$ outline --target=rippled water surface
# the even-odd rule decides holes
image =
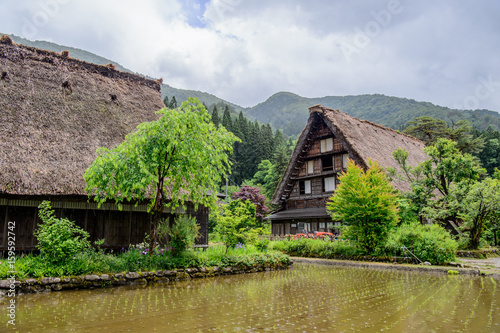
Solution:
[[[500,332],[500,304],[499,281],[484,277],[449,276],[415,272],[405,272],[356,268],[345,268],[307,264],[295,264],[293,268],[282,271],[193,280],[174,284],[152,285],[141,287],[125,287],[59,292],[45,294],[16,296],[17,314],[16,327],[4,326],[0,331],[15,332],[219,332],[348,332],[354,331],[373,332],[383,331],[403,332]],[[5,309],[5,301],[0,306]],[[7,323],[4,317],[1,324]]]

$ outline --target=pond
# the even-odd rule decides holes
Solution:
[[[142,287],[125,287],[57,292],[16,296],[16,327],[9,325],[6,331],[10,332],[220,332],[342,332],[352,331],[375,332],[383,331],[402,332],[500,332],[500,304],[499,281],[486,277],[452,276],[416,272],[337,267],[312,264],[296,263],[290,270],[203,279],[167,284],[150,285]],[[5,299],[0,307],[6,309]],[[0,331],[5,331],[5,325]]]

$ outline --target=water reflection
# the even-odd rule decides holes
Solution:
[[[8,327],[9,332],[212,332],[342,332],[353,331],[376,332],[380,331],[449,332],[455,331],[472,332],[489,332],[500,331],[500,297],[497,291],[499,282],[490,278],[452,276],[355,268],[338,268],[330,266],[303,264],[296,264],[291,270],[196,280],[174,284],[75,291],[33,295],[16,296],[17,319],[15,328]]]

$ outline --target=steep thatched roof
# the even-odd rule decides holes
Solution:
[[[284,175],[276,191],[272,200],[273,204],[279,204],[284,193],[285,188],[289,182],[290,177],[293,170],[297,166],[299,156],[303,150],[304,146],[315,126],[319,122],[324,122],[327,126],[349,152],[350,157],[354,159],[356,163],[364,168],[368,167],[368,159],[376,160],[383,168],[391,167],[399,170],[397,163],[391,154],[399,147],[409,151],[409,156],[407,161],[409,165],[416,165],[429,158],[423,151],[425,145],[422,141],[410,136],[371,122],[353,117],[339,111],[327,108],[320,105],[316,105],[309,108],[310,114],[308,121],[297,142],[296,146]],[[397,189],[403,191],[409,191],[410,187],[408,183],[399,179],[395,179],[392,184]]]
[[[158,119],[154,112],[163,107],[159,82],[146,79],[140,76],[118,71],[110,66],[100,66],[73,59],[65,53],[60,54],[15,44],[3,37],[0,41],[0,193],[30,195],[85,195],[82,175],[96,157],[96,149],[102,146],[112,148],[122,142],[126,134],[131,132],[139,123]]]

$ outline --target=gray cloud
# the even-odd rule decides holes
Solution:
[[[444,106],[466,108],[487,108],[500,111],[500,71],[497,58],[500,50],[500,37],[499,3],[493,0],[479,2],[461,1],[420,1],[400,0],[352,2],[322,0],[305,2],[298,0],[263,1],[225,0],[198,1],[156,0],[138,1],[58,0],[33,0],[23,1],[7,0],[0,3],[0,31],[34,39],[42,39],[84,49],[112,59],[133,70],[155,77],[163,77],[165,82],[175,87],[206,91],[243,106],[253,106],[276,92],[285,90],[309,97],[377,93],[428,101]]]

